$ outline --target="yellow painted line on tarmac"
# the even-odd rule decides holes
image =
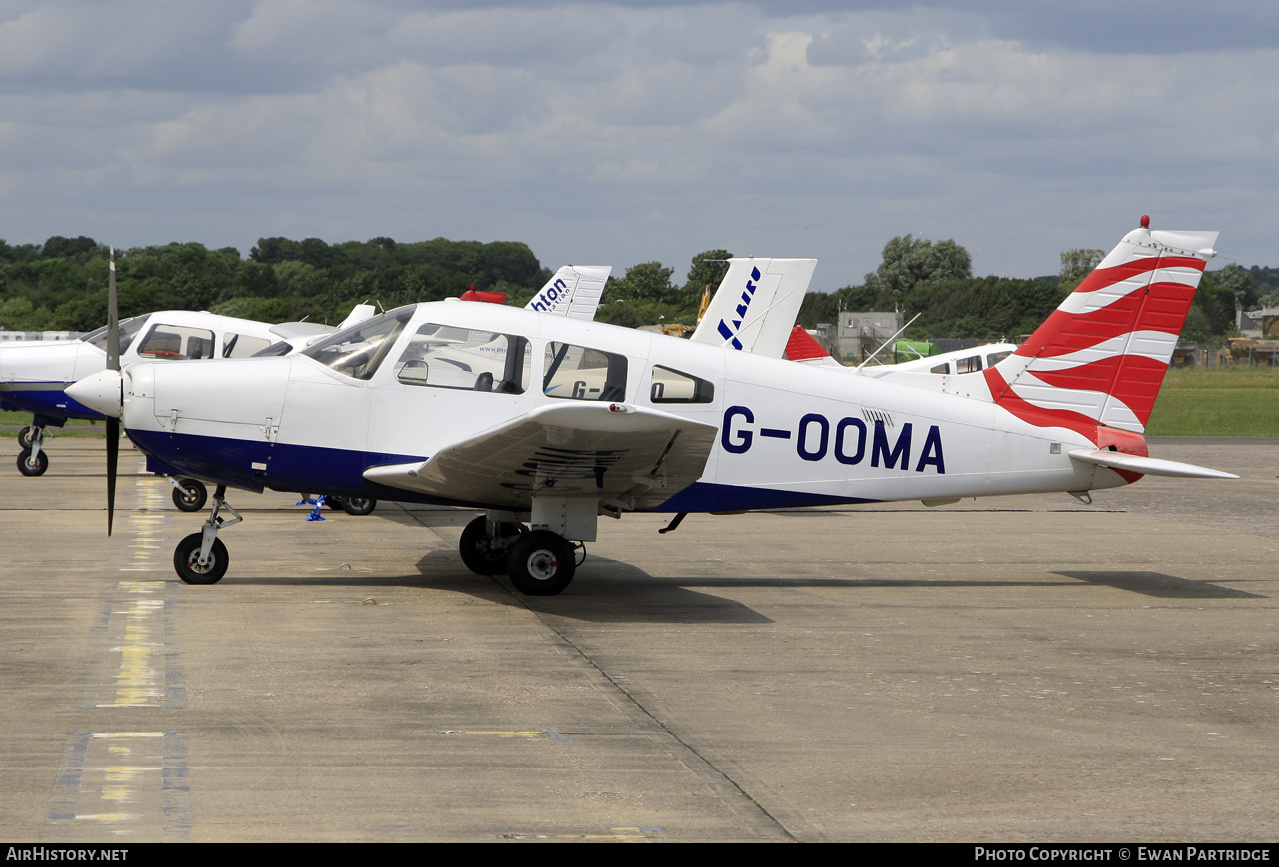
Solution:
[[[99,707],[158,707],[167,704],[164,670],[165,653],[163,612],[165,604],[163,599],[151,597],[164,589],[166,581],[129,581],[119,581],[119,589],[125,593],[123,643],[117,650],[122,654],[115,679],[116,686],[114,699],[97,705]]]

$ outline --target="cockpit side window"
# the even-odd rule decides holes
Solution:
[[[627,373],[627,360],[625,356],[570,344],[551,342],[546,346],[543,391],[547,396],[567,399],[613,401],[625,400]]]
[[[531,348],[527,339],[514,335],[428,323],[418,329],[395,364],[395,374],[398,381],[407,385],[436,387],[509,394],[523,394],[528,388],[531,363]]]
[[[212,331],[206,329],[171,325],[160,323],[148,332],[138,350],[138,355],[143,358],[166,359],[207,359],[213,357],[214,336]]]
[[[150,318],[150,314],[121,320],[119,324],[121,355],[126,351]],[[107,351],[108,330],[107,325],[80,338],[103,351]]]
[[[389,352],[413,311],[413,307],[403,307],[364,321],[328,337],[303,351],[303,355],[310,357],[340,374],[362,380],[368,380],[376,371]]]

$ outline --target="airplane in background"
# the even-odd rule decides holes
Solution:
[[[61,428],[68,419],[103,420],[103,415],[66,397],[65,387],[106,366],[106,325],[76,340],[17,342],[0,346],[0,409],[32,413],[34,421],[18,433],[21,450],[16,463],[22,475],[40,476],[49,468],[49,457],[44,448],[45,427]],[[303,347],[321,335],[330,334],[370,317],[377,311],[372,304],[358,304],[338,327],[306,322],[272,324],[202,312],[162,311],[121,321],[120,359],[124,365],[142,359],[170,360],[240,358],[257,354],[286,355]],[[612,267],[563,265],[528,304],[529,309],[588,319],[593,317]],[[199,511],[207,500],[207,491],[198,480],[165,475],[175,489],[172,500],[182,511]],[[373,504],[366,499],[345,501],[334,498],[332,504],[356,514],[368,514]]]
[[[43,448],[45,427],[62,427],[68,419],[102,420],[105,416],[65,396],[65,387],[105,367],[107,359],[107,325],[78,339],[66,341],[27,341],[0,346],[0,408],[33,414],[33,423],[20,431],[18,438],[22,449],[17,460],[18,471],[27,476],[41,476],[49,467],[49,458]],[[162,311],[124,320],[120,324],[121,356],[125,363],[143,359],[166,360],[238,358],[251,356],[281,340],[297,340],[335,331],[332,327],[308,323],[287,323],[276,325],[206,313],[183,311]]]
[[[939,506],[967,497],[1065,491],[1088,503],[1091,491],[1135,482],[1144,474],[1200,478],[1235,478],[1228,473],[1150,457],[1142,433],[1217,233],[1152,231],[1145,217],[1020,348],[977,377],[921,374],[883,379],[818,368],[795,378],[793,363],[731,348],[746,319],[711,323],[725,347],[511,309],[463,303],[427,303],[398,308],[320,341],[290,357],[231,360],[218,365],[140,363],[96,374],[68,389],[73,398],[121,422],[148,461],[221,482],[204,526],[178,543],[174,569],[186,583],[213,584],[227,572],[228,554],[218,532],[242,520],[226,500],[226,485],[251,490],[330,490],[343,495],[465,506],[485,511],[464,529],[459,548],[464,564],[481,575],[505,572],[517,590],[530,595],[558,594],[571,583],[583,543],[597,539],[598,517],[641,511],[674,513],[669,532],[689,513],[911,500]],[[498,334],[506,344],[500,389],[403,375],[399,362],[417,338],[440,328]],[[755,265],[740,287],[747,314],[766,270]],[[114,470],[109,461],[108,520],[112,514]]]

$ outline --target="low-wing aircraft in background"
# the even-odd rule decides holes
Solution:
[[[65,387],[107,366],[107,325],[78,339],[65,341],[28,341],[0,346],[0,409],[33,413],[33,422],[18,433],[21,450],[16,463],[21,474],[34,477],[43,474],[49,466],[48,454],[43,449],[45,427],[62,427],[68,419],[102,420],[104,415],[65,396]],[[124,320],[120,324],[120,357],[124,363],[145,359],[174,360],[248,357],[278,341],[313,337],[336,329],[312,323],[287,323],[276,325],[206,313],[183,311],[161,311]]]
[[[18,470],[25,476],[40,476],[49,468],[49,457],[44,448],[45,427],[62,427],[68,419],[102,420],[104,415],[65,396],[65,387],[105,368],[107,361],[107,325],[78,339],[63,341],[25,341],[0,346],[0,409],[32,413],[34,421],[19,432]],[[241,358],[264,352],[283,356],[309,344],[318,336],[338,331],[375,314],[373,305],[359,303],[337,328],[316,323],[298,322],[277,325],[194,311],[161,311],[120,321],[120,363],[125,365],[143,359],[167,360]],[[562,266],[527,305],[528,309],[589,320],[595,315],[611,266]],[[181,510],[200,510],[207,496],[200,482],[166,475],[175,487],[174,502]]]
[[[461,534],[463,563],[478,574],[506,573],[517,590],[538,596],[561,592],[573,579],[580,543],[596,539],[598,516],[644,511],[675,513],[671,530],[685,514],[918,499],[934,506],[973,496],[1066,491],[1087,502],[1089,491],[1131,483],[1144,474],[1230,479],[1227,473],[1150,457],[1142,432],[1217,233],[1151,231],[1145,217],[1025,343],[979,376],[919,375],[885,380],[817,367],[796,378],[794,363],[693,341],[486,305],[431,303],[398,308],[333,335],[290,357],[232,360],[216,365],[135,363],[121,373],[109,370],[70,387],[73,398],[121,420],[133,441],[149,458],[188,475],[221,481],[208,520],[175,549],[175,570],[187,583],[215,583],[227,572],[228,552],[217,533],[241,519],[227,503],[225,484],[251,490],[330,490],[342,495],[465,506],[484,510]],[[454,366],[437,380],[428,337],[442,328],[506,345],[500,379],[461,381]],[[768,269],[754,265],[740,288],[750,297]],[[109,519],[115,471],[109,464]]]

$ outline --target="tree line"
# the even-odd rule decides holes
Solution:
[[[196,242],[134,248],[116,252],[121,316],[163,309],[195,309],[262,321],[341,321],[355,304],[372,301],[386,307],[459,296],[470,287],[507,293],[507,304],[524,305],[551,276],[525,243],[433,240],[405,244],[386,237],[330,244],[315,238],[301,239],[261,238],[245,258],[232,247],[211,250]],[[880,266],[857,283],[830,293],[809,292],[801,308],[799,322],[807,328],[838,321],[839,311],[900,310],[917,320],[906,333],[910,338],[950,337],[994,340],[1032,332],[1103,257],[1104,251],[1084,249],[1064,251],[1059,273],[1033,279],[972,276],[971,255],[953,240],[933,241],[908,235],[893,238],[885,245]],[[91,330],[106,322],[108,248],[91,238],[54,236],[41,245],[11,245],[0,239],[0,326],[12,330]],[[617,325],[695,324],[704,289],[719,286],[731,254],[719,248],[695,255],[683,281],[675,281],[675,269],[656,261],[640,263],[609,279],[597,319]],[[1246,310],[1279,300],[1279,269],[1245,269],[1235,264],[1204,276],[1182,336],[1202,343],[1234,333],[1236,304]]]
[[[338,322],[359,302],[377,302],[387,309],[404,304],[459,296],[469,288],[507,292],[512,298],[528,300],[550,277],[525,243],[454,241],[441,238],[417,243],[398,243],[388,237],[330,245],[318,239],[263,238],[244,259],[235,248],[208,249],[197,243],[178,243],[116,251],[118,295],[121,317],[165,309],[192,309],[269,322],[302,320]],[[0,240],[0,325],[10,330],[92,330],[106,322],[109,249],[88,237],[52,237],[43,245],[12,245]]]

